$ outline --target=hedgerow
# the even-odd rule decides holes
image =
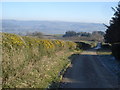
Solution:
[[[69,63],[69,61],[68,60],[64,58],[68,54],[62,53],[64,54],[61,54],[63,58],[59,58],[55,57],[55,59],[50,58],[52,57],[57,53],[61,51],[70,51],[76,49],[76,44],[72,42],[68,41],[56,40],[47,40],[31,37],[24,36],[20,36],[15,34],[1,33],[2,35],[2,80],[3,88],[26,88],[30,87],[39,88],[46,88],[49,84],[57,79],[58,73],[62,70],[60,69],[64,68],[67,63]],[[50,57],[49,59],[46,57]]]

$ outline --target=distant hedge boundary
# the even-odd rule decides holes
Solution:
[[[93,46],[89,44],[84,42],[74,42],[78,45],[77,46],[78,51],[80,49],[84,50],[89,49]]]

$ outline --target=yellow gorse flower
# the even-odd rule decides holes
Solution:
[[[46,40],[37,38],[24,36],[20,36],[13,34],[2,33],[3,38],[2,43],[4,45],[8,45],[6,46],[12,45],[13,48],[16,44],[18,49],[19,47],[18,46],[22,47],[23,46],[28,47],[26,48],[36,47],[40,47],[41,46],[48,51],[49,50],[58,50],[66,48],[73,49],[76,47],[76,44],[72,42],[68,41],[56,40]]]

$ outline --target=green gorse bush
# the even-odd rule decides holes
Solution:
[[[76,44],[72,42],[68,41],[56,40],[45,40],[37,38],[24,36],[20,36],[15,34],[1,33],[2,37],[2,74],[3,88],[43,88],[47,88],[51,82],[58,80],[60,78],[57,78],[58,74],[70,61],[68,61],[66,57],[69,54],[61,53],[62,57],[60,58],[55,57],[54,59],[50,57],[52,57],[57,53],[61,51],[68,51],[76,49]],[[49,57],[51,58],[46,58]]]

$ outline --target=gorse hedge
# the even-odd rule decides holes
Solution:
[[[70,61],[65,58],[68,54],[64,52],[66,52],[71,51],[75,49],[76,49],[76,43],[74,43],[69,41],[55,40],[47,40],[31,37],[15,35],[16,34],[1,33],[2,35],[2,72],[3,84],[3,88],[16,88],[14,87],[21,88],[26,88],[30,87],[39,88],[46,88],[52,82],[58,79],[57,77],[59,72],[67,65]],[[61,58],[56,57],[56,53],[58,53],[58,57],[59,56],[61,55]],[[54,57],[55,55],[55,59],[51,57]],[[61,53],[59,55],[58,51],[59,52]],[[63,52],[63,53],[60,52],[64,51]],[[48,57],[49,57],[51,58],[47,58]]]
[[[55,52],[55,51],[64,50],[62,49],[70,50],[74,50],[76,48],[76,44],[72,42],[68,41],[56,40],[45,40],[37,38],[30,37],[24,36],[22,36],[22,37],[18,35],[12,34],[3,33],[2,35],[3,37],[2,44],[3,50],[6,49],[8,51],[14,50],[18,50],[18,51],[22,49],[26,49],[33,50],[36,48],[38,49],[35,51],[39,51],[39,54],[41,54],[41,56],[47,55],[51,53],[51,54]]]

